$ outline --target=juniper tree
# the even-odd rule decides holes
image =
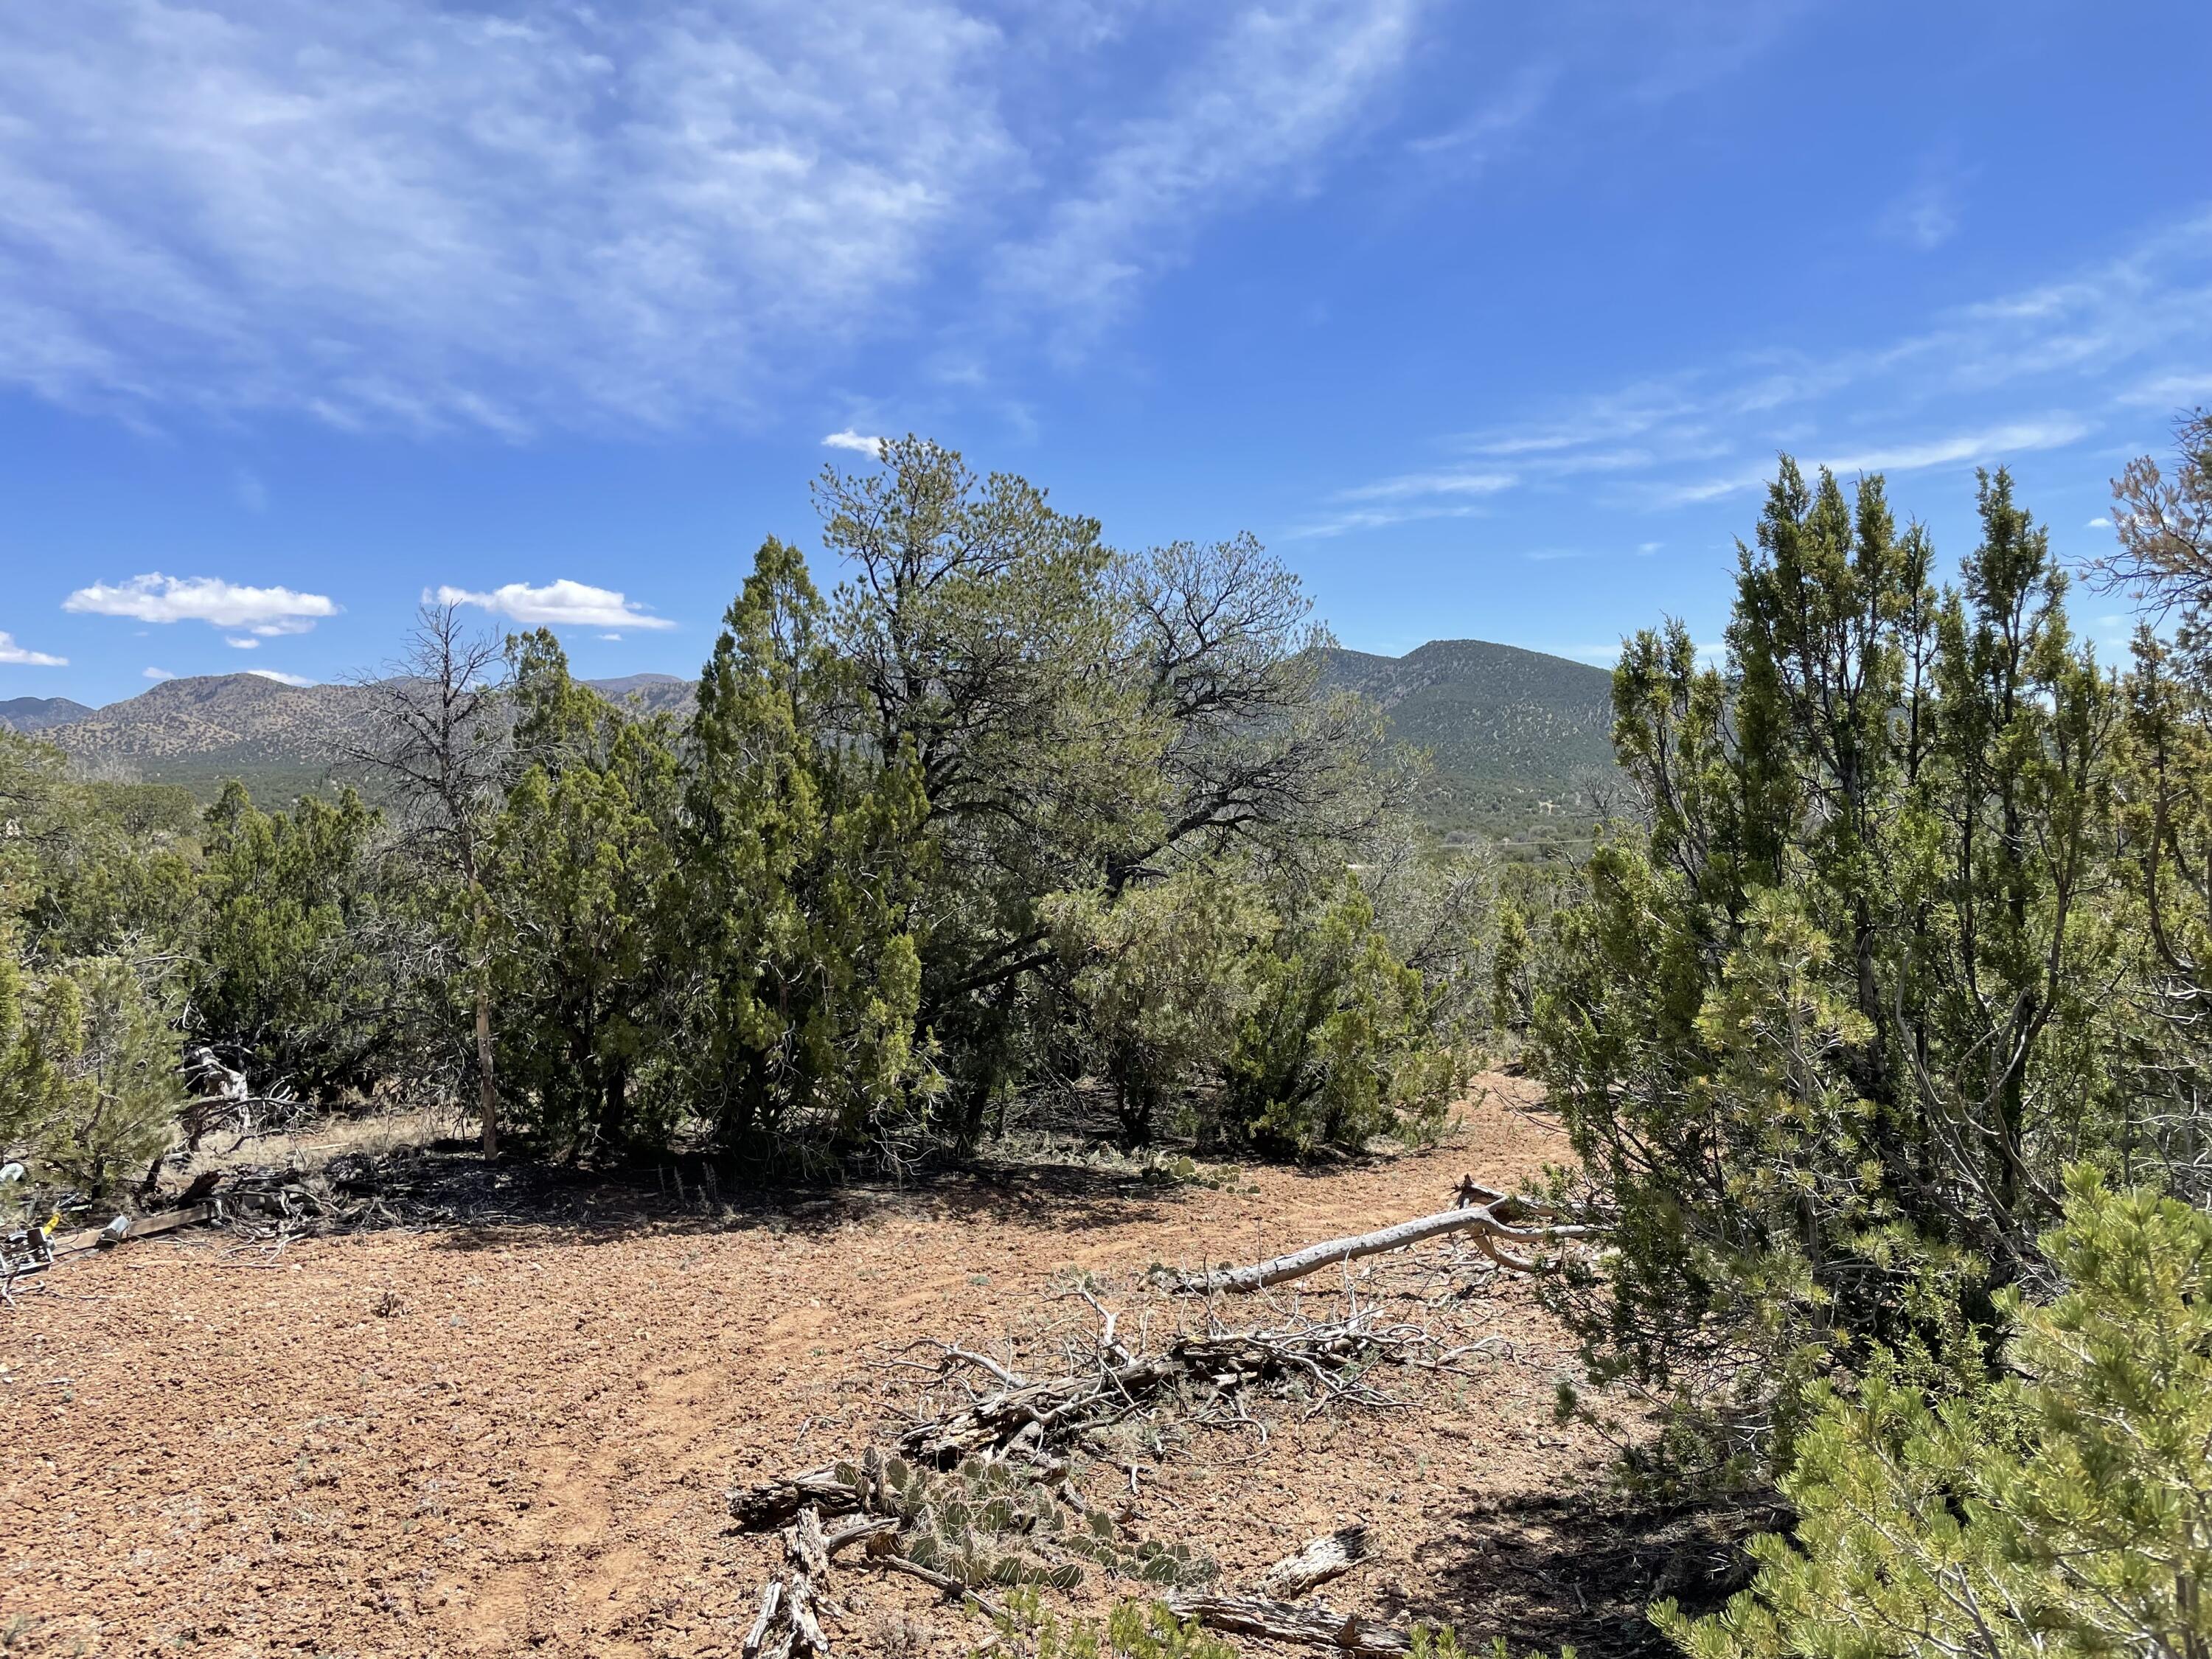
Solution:
[[[242,784],[233,780],[205,816],[199,910],[196,918],[185,1022],[192,1036],[227,1053],[258,1091],[283,1085],[306,1097],[325,1097],[376,1081],[397,1015],[391,963],[383,951],[374,842],[380,820],[349,789],[335,804],[305,796],[289,813],[260,811]]]
[[[917,1017],[921,981],[918,886],[928,870],[923,769],[910,738],[895,732],[883,749],[852,738],[855,671],[829,640],[824,606],[796,550],[773,538],[763,545],[702,673],[690,737],[678,906],[685,989],[680,1055],[688,1094],[723,1146],[777,1149],[890,1137],[920,1121],[935,1091],[935,1076]]]
[[[666,1090],[655,1091],[672,1030],[665,931],[675,868],[683,779],[672,729],[665,718],[630,719],[569,675],[565,654],[550,632],[540,629],[509,642],[509,681],[519,771],[492,825],[483,872],[496,922],[489,975],[503,1011],[501,1071],[511,1093],[524,1100],[547,1150],[577,1155],[592,1144],[618,1151],[638,1136],[662,1143],[674,1126]],[[650,1122],[636,1120],[641,1097],[655,1112]]]
[[[1811,1380],[1887,1345],[1936,1376],[1974,1374],[1987,1358],[1993,1291],[2033,1270],[2063,1162],[2109,1132],[2115,1103],[2099,1057],[2100,994],[2122,964],[2108,909],[2111,774],[2120,704],[2114,684],[2067,631],[2063,578],[2002,471],[1981,483],[1982,539],[1954,590],[1934,591],[1926,538],[1894,526],[1878,479],[1863,480],[1852,501],[1826,472],[1812,485],[1785,459],[1752,546],[1742,547],[1726,669],[1703,666],[1679,624],[1630,640],[1615,677],[1616,748],[1646,803],[1646,830],[1603,846],[1589,864],[1590,897],[1559,918],[1534,1026],[1537,1062],[1617,1235],[1606,1285],[1569,1274],[1558,1292],[1602,1376],[1629,1375],[1683,1391],[1723,1446],[1785,1455]]]

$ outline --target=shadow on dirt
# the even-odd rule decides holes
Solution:
[[[1651,1503],[1607,1491],[1607,1471],[1595,1466],[1577,1480],[1583,1489],[1513,1494],[1477,1504],[1457,1516],[1451,1536],[1426,1545],[1421,1553],[1437,1577],[1435,1596],[1394,1607],[1410,1620],[1451,1625],[1471,1651],[1495,1637],[1515,1656],[1572,1647],[1580,1659],[1659,1659],[1675,1649],[1648,1620],[1650,1604],[1671,1595],[1688,1614],[1714,1612],[1750,1580],[1751,1564],[1743,1547],[1753,1534],[1785,1525],[1787,1511],[1771,1505],[1720,1508]]]
[[[1039,1221],[1071,1232],[1152,1221],[1201,1187],[1139,1170],[1054,1163],[1019,1165],[998,1163],[927,1173],[906,1186],[872,1182],[763,1187],[735,1184],[697,1160],[599,1171],[515,1158],[487,1163],[468,1143],[449,1141],[374,1153],[345,1153],[303,1179],[314,1188],[309,1208],[326,1211],[331,1224],[316,1225],[311,1213],[304,1231],[340,1234],[400,1228],[440,1232],[435,1247],[467,1252],[553,1232],[578,1243],[617,1243],[640,1233],[706,1234],[757,1229],[805,1233],[824,1231],[884,1213],[921,1214],[954,1220]]]

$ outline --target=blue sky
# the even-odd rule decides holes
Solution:
[[[2212,388],[2212,9],[2200,4],[1817,4],[1792,0],[1452,4],[1418,0],[1054,0],[437,5],[417,0],[74,0],[10,10],[0,66],[0,696],[131,696],[155,676],[249,670],[322,679],[374,665],[426,590],[455,589],[491,627],[556,619],[582,672],[694,672],[763,535],[812,539],[805,486],[820,465],[868,459],[824,438],[920,430],[1042,483],[1126,546],[1254,530],[1296,568],[1344,643],[1394,653],[1434,637],[1482,637],[1605,660],[1622,632],[1673,612],[1712,639],[1774,451],[1889,474],[1892,496],[1954,558],[1971,547],[1972,467],[2002,459],[2069,555],[2101,545],[2109,478]],[[2122,626],[2094,599],[2079,608],[2092,633]]]

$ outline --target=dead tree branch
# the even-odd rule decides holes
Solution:
[[[1480,1185],[1468,1178],[1461,1183],[1462,1203],[1449,1210],[1366,1233],[1318,1243],[1280,1256],[1236,1269],[1183,1275],[1173,1286],[1179,1294],[1250,1293],[1311,1274],[1328,1266],[1409,1247],[1433,1237],[1460,1232],[1474,1233],[1478,1247],[1499,1265],[1523,1273],[1539,1269],[1535,1259],[1498,1248],[1500,1243],[1539,1246],[1590,1237],[1600,1231],[1593,1226],[1558,1223],[1549,1209]]]

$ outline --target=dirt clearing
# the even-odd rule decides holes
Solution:
[[[730,1531],[729,1488],[855,1451],[879,1433],[896,1380],[884,1348],[928,1336],[999,1351],[1088,1311],[1054,1295],[1081,1272],[1156,1333],[1204,1311],[1142,1285],[1149,1266],[1220,1264],[1439,1208],[1462,1169],[1507,1184],[1562,1154],[1557,1130],[1492,1096],[1443,1149],[1315,1175],[1255,1167],[1225,1191],[1067,1168],[688,1217],[608,1199],[551,1222],[299,1240],[270,1261],[212,1230],[143,1243],[63,1270],[4,1318],[7,1542],[0,1547],[0,1636],[10,1653],[710,1655],[737,1652],[775,1540]],[[1571,1351],[1520,1282],[1450,1298],[1439,1244],[1375,1266],[1370,1291],[1395,1293],[1459,1340],[1501,1336],[1513,1351],[1471,1378],[1405,1379],[1407,1410],[1276,1417],[1269,1437],[1211,1433],[1136,1459],[1140,1523],[1213,1553],[1233,1585],[1315,1534],[1361,1518],[1376,1538],[1374,1560],[1330,1592],[1337,1606],[1597,1652],[1645,1646],[1640,1596],[1654,1582],[1708,1571],[1695,1541],[1624,1539],[1598,1493],[1606,1449],[1551,1417]],[[917,1583],[848,1576],[855,1607],[830,1634],[853,1652],[963,1652],[984,1627]],[[1309,1299],[1341,1293],[1336,1270],[1302,1286]],[[1249,1323],[1266,1310],[1243,1299],[1226,1316]]]

